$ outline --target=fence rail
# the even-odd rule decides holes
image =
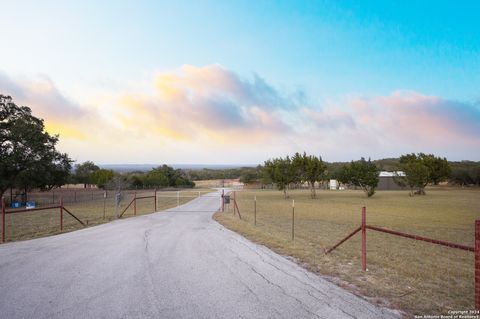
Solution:
[[[143,190],[139,192],[125,191],[118,199],[110,193],[102,192],[97,192],[98,196],[93,196],[94,200],[79,201],[77,196],[77,202],[66,201],[61,196],[58,202],[52,204],[48,202],[43,205],[32,208],[17,208],[11,209],[7,207],[5,198],[1,198],[0,209],[1,234],[0,243],[21,239],[27,239],[60,233],[66,230],[70,231],[91,225],[101,224],[113,219],[150,213],[179,206],[199,196],[203,196],[219,198],[219,195],[213,195],[208,191],[204,190],[200,191],[189,190],[181,191],[168,191],[164,192],[153,190]]]
[[[383,228],[375,226],[367,225],[366,220],[366,207],[362,207],[362,219],[361,226],[356,229],[329,249],[325,250],[326,254],[330,253],[351,238],[357,233],[361,231],[362,232],[361,247],[361,253],[362,271],[367,271],[367,257],[366,244],[367,246],[366,230],[368,229],[397,236],[447,247],[476,253],[475,254],[475,292],[474,290],[475,298],[475,309],[480,311],[480,220],[475,220],[475,247],[468,246],[421,236]]]
[[[1,203],[2,211],[2,243],[4,243],[6,238],[6,227],[5,216],[8,214],[28,213],[33,212],[46,211],[54,209],[59,209],[60,215],[60,231],[63,231],[63,211],[67,212],[71,216],[76,220],[83,226],[86,227],[85,223],[67,209],[64,205],[62,199],[59,205],[52,205],[44,207],[40,207],[25,209],[6,210],[5,200],[3,198],[1,199],[2,205]]]
[[[232,192],[230,198],[231,202],[227,210],[224,200],[222,204],[222,212],[226,211],[236,217],[238,205],[244,214],[237,216],[244,221],[235,223],[228,217],[219,217],[219,221],[248,236],[263,236],[272,237],[272,241],[280,240],[286,242],[284,248],[293,256],[319,267],[324,264],[317,261],[318,252],[330,254],[348,241],[350,244],[336,256],[345,263],[344,268],[359,274],[367,271],[367,234],[371,234],[369,246],[369,276],[385,276],[377,279],[381,286],[378,291],[386,291],[394,296],[395,303],[404,293],[410,296],[416,288],[435,287],[437,296],[447,296],[449,300],[464,305],[467,304],[454,293],[439,291],[445,287],[460,285],[474,305],[475,309],[480,310],[480,220],[475,220],[478,215],[472,217],[472,224],[475,223],[474,234],[461,223],[459,227],[449,228],[450,219],[439,218],[434,215],[422,215],[418,225],[412,223],[411,216],[415,213],[396,214],[397,210],[381,213],[384,208],[378,209],[384,203],[376,204],[367,223],[367,212],[365,207],[357,213],[350,210],[352,200],[347,196],[329,197],[329,202],[321,201],[315,203],[298,192],[294,194],[295,200],[278,200],[278,195],[267,192],[259,194],[261,201],[257,201],[258,192],[246,192],[238,193]],[[333,258],[326,258],[325,263],[325,273],[337,272]],[[249,224],[265,231],[263,235],[249,235]],[[407,266],[421,259],[426,260],[419,269]],[[425,244],[406,244],[395,237],[403,238]],[[442,279],[433,271],[440,271],[449,278]],[[395,287],[406,290],[398,295],[394,292]],[[402,286],[397,283],[404,278],[406,283]],[[469,242],[473,235],[475,239],[473,246]],[[358,270],[354,270],[356,262],[352,260],[358,260]],[[415,251],[410,253],[411,247],[419,247]],[[343,198],[347,198],[346,204],[342,203]],[[297,198],[300,205],[297,213]],[[390,262],[396,263],[389,269]],[[431,306],[421,306],[422,310]],[[329,210],[321,210],[325,206]],[[432,281],[424,280],[431,277]],[[384,242],[379,238],[385,238]]]

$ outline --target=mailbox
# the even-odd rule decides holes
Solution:
[[[226,204],[230,204],[230,195],[225,195],[224,198],[224,203]]]

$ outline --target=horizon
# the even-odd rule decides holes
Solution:
[[[174,2],[138,1],[64,3],[54,0],[39,2],[27,0],[2,4],[6,15],[0,22],[0,35],[6,45],[0,52],[0,94],[11,95],[15,104],[29,106],[36,117],[44,118],[47,132],[60,135],[59,150],[67,153],[77,163],[89,160],[103,165],[124,162],[140,165],[151,162],[168,163],[211,163],[202,165],[251,165],[272,158],[300,152],[321,156],[326,162],[342,162],[367,158],[378,159],[395,158],[408,153],[431,153],[452,161],[480,161],[480,21],[476,17],[480,4],[476,2],[454,4],[440,1],[394,2],[365,1],[360,4],[353,2],[228,2],[214,1],[178,3]]]

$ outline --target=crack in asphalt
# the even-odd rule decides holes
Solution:
[[[293,299],[301,305],[306,312],[311,314],[318,318],[325,318],[311,311],[306,304],[296,297],[288,293],[287,292],[283,287],[275,283],[270,280],[264,275],[261,273],[252,265],[240,258],[240,256],[230,248],[226,248],[229,249],[236,259],[241,263],[242,263],[252,270],[253,272],[259,276],[265,281],[269,284],[279,289],[282,293],[288,297]]]
[[[155,289],[154,278],[153,280],[152,269],[152,263],[150,258],[149,247],[149,240],[150,234],[152,230],[150,227],[149,229],[145,230],[143,240],[144,240],[144,244],[145,260],[147,268],[146,275],[147,273],[147,282],[149,285],[150,298],[153,299],[153,305],[157,312],[157,314],[161,314],[160,308],[157,304],[157,301],[161,299],[160,298],[157,293]]]
[[[311,288],[316,292],[325,297],[331,299],[331,296],[323,292],[309,283],[302,280],[298,277],[291,274],[285,271],[274,264],[266,260],[263,255],[259,253],[257,249],[247,244],[236,238],[232,237],[231,239],[245,247],[256,254],[263,262],[269,265],[288,276],[292,277],[302,284],[307,286]],[[352,305],[355,305],[351,301],[344,298],[335,292],[329,289],[329,294],[334,294],[338,298],[339,298],[343,301]],[[327,302],[323,299],[321,299],[313,295],[310,290],[306,289],[307,293],[312,297],[323,302]],[[351,314],[346,312],[342,309],[337,307],[331,307],[341,311],[353,318],[357,318]],[[370,308],[364,305],[361,305],[364,309],[373,314],[376,314]],[[273,257],[267,254],[268,257],[273,259]],[[282,262],[282,260],[276,260]],[[382,311],[384,313],[383,308]]]

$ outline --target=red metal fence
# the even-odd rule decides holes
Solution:
[[[72,213],[64,206],[63,199],[61,199],[59,205],[52,205],[43,207],[31,208],[22,209],[6,210],[5,201],[3,197],[1,200],[2,218],[2,243],[4,243],[6,238],[6,223],[5,218],[7,214],[27,213],[34,212],[43,211],[55,209],[59,209],[59,219],[60,231],[63,231],[63,226],[64,216],[63,212],[65,212],[71,216],[83,226],[86,227],[86,224],[78,218]]]
[[[131,201],[122,212],[119,216],[120,219],[124,214],[130,207],[133,203],[134,216],[136,216],[136,206],[137,200],[147,199],[152,198],[154,199],[154,213],[157,209],[157,192],[155,189],[154,195],[150,196],[143,196],[137,197],[137,195],[135,192],[134,197]]]
[[[229,196],[229,202],[230,200],[233,204],[233,215],[238,214],[240,220],[241,219],[242,219],[241,215],[236,199],[236,191],[230,192],[226,195],[224,194],[224,190],[222,190],[221,201],[222,212],[224,212],[226,203],[225,196]],[[229,194],[233,193],[233,197]]]
[[[425,242],[466,251],[474,252],[475,256],[475,306],[476,310],[480,310],[480,220],[475,220],[475,247],[468,246],[434,239],[422,236],[405,233],[376,226],[368,225],[366,221],[366,207],[362,207],[361,218],[361,226],[357,228],[333,246],[325,250],[326,254],[330,253],[342,244],[351,238],[357,233],[361,231],[361,263],[362,271],[367,271],[367,229],[388,234]]]

